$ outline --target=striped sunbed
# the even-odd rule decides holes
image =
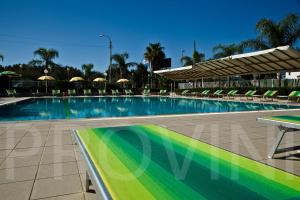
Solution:
[[[111,199],[148,200],[153,199],[174,200],[187,199],[192,200],[215,199],[300,199],[300,177],[293,175],[272,167],[232,153],[155,125],[139,125],[133,126],[106,128],[82,129],[74,132],[75,138],[83,153],[87,166],[87,191],[90,185],[90,179],[98,195],[105,199]]]
[[[272,116],[270,117],[258,118],[257,121],[260,122],[265,123],[279,127],[279,132],[277,136],[276,140],[268,156],[268,158],[273,158],[277,150],[279,145],[283,138],[286,133],[298,131],[300,130],[300,116]]]
[[[203,96],[208,96],[210,92],[210,90],[204,90],[203,93],[202,91],[200,95]]]

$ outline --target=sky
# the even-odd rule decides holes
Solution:
[[[108,39],[99,37],[100,34],[105,34],[111,37],[113,45],[113,53],[119,53],[128,52],[130,56],[128,61],[141,62],[146,46],[150,43],[160,42],[165,48],[166,56],[172,58],[172,67],[179,67],[181,54],[183,49],[186,55],[191,55],[193,50],[193,41],[196,40],[197,50],[206,54],[206,58],[210,58],[213,54],[212,49],[215,45],[237,43],[244,40],[256,37],[255,24],[260,18],[269,18],[277,21],[290,13],[300,13],[300,0],[168,0],[35,0],[1,0],[0,5],[0,53],[5,56],[5,60],[0,64],[5,65],[28,62],[34,58],[33,51],[40,47],[53,48],[59,51],[60,57],[54,61],[59,64],[74,66],[80,68],[82,64],[91,63],[95,64],[95,70],[102,72],[106,69],[109,63]]]

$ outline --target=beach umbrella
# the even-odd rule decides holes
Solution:
[[[70,82],[78,82],[83,81],[85,80],[81,77],[72,77],[70,80]],[[76,87],[77,93],[78,95],[78,87]],[[76,86],[76,85],[75,84],[75,86]]]
[[[130,81],[127,79],[120,79],[116,82],[119,83],[128,83]]]
[[[46,95],[48,92],[47,90],[48,86],[48,81],[52,81],[56,79],[55,78],[51,76],[42,76],[38,78],[38,80],[43,81],[47,82],[46,83]]]
[[[108,81],[104,78],[100,77],[99,78],[95,78],[93,81],[93,82],[97,82],[102,83],[100,82],[105,82],[105,90],[106,88],[106,81]]]
[[[125,88],[125,84],[129,82],[129,80],[127,79],[120,79],[116,82],[119,83],[123,84],[123,89],[124,87]],[[125,89],[124,89],[124,90],[125,90]]]
[[[4,71],[0,73],[0,76],[7,76],[9,79],[9,90],[11,86],[11,78],[14,77],[19,77],[22,75],[15,73],[17,72],[9,71]]]
[[[83,81],[85,80],[81,77],[72,77],[70,80],[70,82],[74,82]]]
[[[94,79],[93,82],[106,82],[107,80],[101,77]]]

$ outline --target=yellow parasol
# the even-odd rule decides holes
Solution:
[[[119,83],[128,83],[130,81],[127,79],[120,79],[116,82]]]
[[[47,81],[51,81],[55,80],[55,78],[51,76],[42,76],[37,79],[41,81],[46,81],[46,96],[48,92],[47,90],[48,86]]]
[[[37,79],[43,81],[48,81],[55,80],[55,78],[51,76],[42,76]]]
[[[106,82],[107,80],[101,77],[94,79],[93,82]]]
[[[83,81],[85,80],[81,77],[72,77],[70,80],[70,82],[74,82]]]

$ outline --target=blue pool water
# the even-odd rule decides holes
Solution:
[[[35,98],[4,106],[0,106],[0,121],[40,120],[57,119],[97,118],[108,117],[139,116],[175,114],[202,113],[223,112],[250,111],[259,110],[268,110],[291,109],[300,108],[299,106],[278,105],[272,104],[253,103],[221,101],[180,98],[156,97],[88,97],[84,98]]]

